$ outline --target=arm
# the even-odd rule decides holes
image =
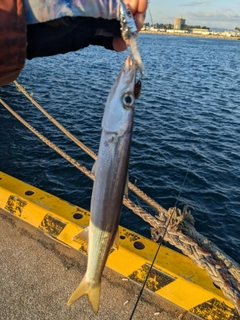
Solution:
[[[27,44],[26,27],[24,9],[23,5],[22,0],[1,0],[0,3],[0,86],[7,84],[16,79],[24,65],[26,56],[26,42]]]
[[[29,0],[1,0],[0,9],[0,47],[4,49],[0,53],[0,86],[11,82],[17,77],[24,65],[25,58],[31,59],[35,57],[40,57],[47,56],[79,50],[90,45],[96,45],[103,46],[107,49],[118,51],[122,51],[126,49],[126,45],[120,34],[120,25],[118,20],[120,0],[97,0],[93,2],[80,0],[73,0],[70,7],[66,7],[69,1],[63,0],[47,0],[43,1]],[[129,6],[134,16],[138,30],[141,29],[144,20],[144,16],[147,6],[147,0],[123,0]],[[9,34],[11,34],[13,41],[10,41]],[[17,43],[17,46],[13,46],[13,42]],[[12,6],[11,10],[8,9],[11,4]]]

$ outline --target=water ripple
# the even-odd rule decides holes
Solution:
[[[179,205],[188,204],[193,212],[197,229],[239,262],[240,188],[240,149],[239,145],[240,127],[240,59],[239,42],[210,39],[140,35],[140,45],[146,69],[141,97],[137,103],[130,163],[130,180],[166,208],[174,205],[187,172],[187,179],[179,199]],[[52,115],[88,146],[97,152],[101,133],[100,129],[104,106],[109,90],[127,53],[120,54],[95,47],[90,47],[79,52],[29,61],[20,76],[19,81],[33,96]],[[1,107],[0,112],[1,149],[0,158],[1,170],[89,210],[92,182],[34,136]],[[0,96],[28,121],[60,147],[90,169],[94,162],[59,132],[22,96],[16,91],[13,85],[0,88]],[[150,237],[149,226],[125,208],[121,220],[121,224]],[[136,202],[144,206],[141,200]]]

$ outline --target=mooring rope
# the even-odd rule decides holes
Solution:
[[[205,269],[212,279],[214,284],[220,287],[227,299],[232,302],[240,314],[240,265],[227,255],[214,244],[202,235],[198,233],[194,227],[193,217],[186,207],[182,211],[178,208],[174,207],[175,208],[169,208],[167,218],[172,216],[171,222],[168,228],[164,239],[182,251],[186,255],[199,267]],[[165,229],[165,221],[161,221],[156,219],[156,221],[150,220],[149,222],[153,228],[151,230],[152,238],[157,241]]]
[[[42,141],[68,161],[83,173],[91,179],[94,180],[94,176],[91,171],[89,171],[86,167],[82,165],[76,160],[70,156],[40,133],[26,121],[9,106],[1,99],[0,98],[0,103],[16,118],[26,127],[32,132]],[[151,215],[142,208],[129,199],[128,199],[124,197],[123,203],[127,208],[131,210],[136,214],[144,217],[148,216],[151,217]]]
[[[88,176],[89,178],[94,179],[93,174],[83,166],[81,165],[74,159],[68,155],[62,150],[49,140],[41,134],[33,127],[19,115],[11,108],[1,99],[0,98],[0,103],[16,118],[26,127],[32,132],[42,141],[51,148],[53,149],[63,157],[77,168],[82,172]]]
[[[240,315],[240,266],[210,241],[196,231],[194,227],[194,220],[191,214],[186,208],[182,211],[175,207],[168,210],[162,207],[133,184],[129,183],[129,188],[157,211],[158,215],[153,216],[129,199],[124,197],[123,203],[137,215],[141,217],[146,222],[152,226],[151,232],[153,240],[158,241],[165,231],[165,235],[164,240],[182,251],[186,255],[191,258],[194,263],[200,268],[204,268],[212,279],[215,285],[221,288],[227,299],[232,302]],[[23,124],[36,135],[46,144],[53,149],[91,179],[94,180],[93,174],[49,140],[41,134],[14,111],[0,98],[0,103]],[[27,93],[15,80],[16,87],[35,105],[37,104],[38,110],[42,109],[44,114],[61,130],[79,146],[85,151],[95,160],[97,156],[94,153],[77,139],[52,117],[35,101]],[[169,225],[167,230],[166,232],[166,225]]]
[[[39,105],[37,101],[32,98],[27,92],[23,86],[21,86],[15,79],[14,83],[16,86],[18,91],[24,94],[27,98],[35,106],[54,124],[68,137],[77,145],[90,156],[95,160],[97,159],[97,155],[82,142],[72,134],[65,128],[55,119],[43,108]],[[131,191],[132,191],[141,198],[149,205],[156,209],[158,213],[162,211],[166,213],[166,210],[162,207],[156,202],[148,196],[136,186],[130,182],[128,182],[128,186]]]
[[[68,137],[77,145],[95,160],[97,159],[97,155],[85,145],[80,141],[65,128],[55,119],[48,113],[47,114],[46,110],[39,105],[36,100],[33,99],[27,92],[24,87],[22,87],[15,79],[14,83],[16,86],[18,91],[22,93],[26,96],[28,100],[30,100],[32,104],[38,108],[51,122],[56,126]]]

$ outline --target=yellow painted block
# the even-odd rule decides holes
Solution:
[[[57,238],[58,240],[63,242],[68,245],[74,248],[75,249],[79,250],[81,245],[79,242],[73,240],[73,238],[81,232],[84,231],[82,230],[84,229],[77,225],[75,225],[72,223],[68,223],[64,229]]]
[[[89,223],[90,213],[83,209],[67,202],[50,194],[14,178],[0,171],[0,208],[5,210],[31,224],[57,240],[86,254],[87,252],[87,245],[84,239],[74,239]],[[166,247],[162,247],[157,257],[149,278],[146,285],[148,289],[169,300],[177,305],[198,315],[204,320],[209,309],[212,305],[217,311],[213,314],[221,314],[222,319],[232,319],[233,307],[231,303],[224,299],[221,290],[214,287],[211,279],[204,270],[200,269],[187,257]],[[120,236],[120,244],[119,249],[112,252],[109,256],[107,263],[108,267],[140,284],[144,281],[159,245],[132,231],[119,226]],[[225,313],[228,312],[229,316]]]
[[[121,247],[117,250],[114,250],[109,256],[106,265],[110,268],[127,277],[133,272],[144,264],[146,260],[141,257],[136,255],[129,251]]]
[[[169,300],[187,310],[191,309],[193,307],[213,298],[214,297],[213,293],[209,292],[208,291],[198,287],[198,286],[186,281],[180,279],[180,278],[167,286],[166,286],[158,291],[156,292],[160,295],[168,300]]]

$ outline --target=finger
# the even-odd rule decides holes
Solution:
[[[139,31],[142,29],[145,17],[145,13],[136,13],[135,17],[135,21],[138,32]]]
[[[126,50],[126,44],[124,40],[123,41],[122,37],[118,36],[116,37],[114,37],[113,41],[112,45],[113,43],[113,46],[114,50],[120,52]]]
[[[134,16],[137,12],[140,13],[144,13],[147,9],[148,4],[148,0],[124,0],[125,4],[128,5],[131,10]]]
[[[129,7],[133,15],[135,15],[135,14],[138,10],[138,1],[140,0],[124,0],[125,4]]]
[[[139,0],[138,3],[138,7],[137,11],[140,13],[142,13],[146,12],[148,4],[148,0]]]

